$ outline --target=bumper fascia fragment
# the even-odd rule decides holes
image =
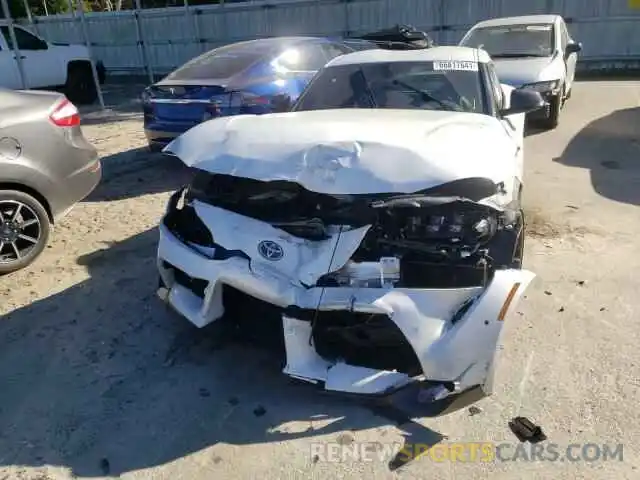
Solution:
[[[158,254],[158,264],[162,286],[158,291],[159,297],[197,327],[202,327],[221,318],[225,312],[222,293],[225,286],[233,287],[248,295],[283,309],[282,324],[287,359],[283,372],[291,377],[320,385],[327,391],[369,397],[406,398],[402,391],[417,389],[422,392],[421,400],[415,399],[417,412],[423,410],[422,405],[442,400],[446,397],[479,388],[486,394],[492,394],[495,357],[505,317],[514,309],[535,274],[525,270],[513,269],[497,270],[486,287],[436,289],[315,287],[306,288],[267,268],[255,268],[251,260],[241,256],[232,256],[223,260],[215,260],[179,240],[165,225],[161,224]],[[422,374],[417,378],[393,370],[379,370],[348,364],[339,360],[328,360],[319,355],[311,342],[313,325],[308,320],[296,318],[289,313],[292,307],[325,311],[365,312],[388,315],[409,342],[419,361]],[[176,280],[178,270],[180,278],[192,279],[202,286],[199,291],[181,281]],[[470,302],[462,316],[455,316],[461,307]]]

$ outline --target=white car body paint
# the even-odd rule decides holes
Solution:
[[[228,285],[241,290],[249,295],[281,307],[293,305],[303,308],[312,308],[388,314],[400,329],[416,353],[426,378],[458,382],[462,390],[487,382],[503,322],[498,320],[498,315],[510,290],[516,284],[520,284],[509,310],[513,309],[534,275],[526,270],[499,270],[486,289],[479,287],[456,289],[349,288],[308,288],[294,283],[278,269],[259,260],[256,252],[247,252],[252,260],[235,257],[222,261],[209,259],[178,240],[161,224],[158,254],[158,266],[164,283],[170,287],[167,300],[174,309],[197,327],[204,327],[224,315],[222,300],[222,286]],[[336,390],[352,393],[381,393],[392,387],[399,387],[410,380],[406,375],[395,372],[379,372],[371,369],[326,361],[320,357],[309,343],[310,323],[283,316],[287,362],[284,372],[298,378],[313,382],[323,381],[330,385],[339,385]],[[209,281],[204,300],[174,281],[164,262],[177,266],[190,276]],[[454,325],[450,325],[451,318],[464,303],[476,297],[473,307]],[[226,230],[224,223],[211,229],[220,232]],[[265,228],[264,238],[269,238],[270,228]],[[346,378],[336,378],[337,371]]]
[[[398,327],[417,356],[424,378],[437,382],[454,382],[461,392],[480,385],[487,395],[492,392],[495,354],[505,318],[513,311],[535,274],[521,269],[498,269],[487,285],[467,288],[397,288],[383,283],[378,287],[364,286],[314,287],[318,277],[346,266],[370,227],[332,231],[325,241],[300,239],[268,223],[194,200],[194,211],[212,235],[217,248],[242,252],[222,260],[212,258],[216,248],[204,248],[183,243],[162,223],[159,228],[158,267],[163,285],[157,293],[196,327],[203,327],[221,318],[224,313],[222,290],[225,284],[273,305],[323,311],[345,311],[386,314]],[[465,178],[480,177],[503,183],[506,193],[479,201],[496,209],[504,208],[518,193],[513,188],[522,178],[522,131],[524,114],[501,120],[486,115],[438,111],[353,110],[345,109],[223,118],[205,122],[174,140],[164,151],[175,155],[190,167],[213,173],[266,181],[281,180],[297,183],[314,193],[341,194],[411,193]],[[287,363],[282,372],[297,379],[322,384],[326,390],[360,394],[383,394],[407,385],[412,379],[404,373],[360,367],[338,360],[330,361],[320,356],[311,342],[311,322],[292,317],[290,312],[282,316]],[[380,56],[401,59],[435,54],[429,50],[416,52],[361,52],[337,58],[332,62],[373,61]],[[207,284],[202,298],[176,281],[172,266]],[[452,54],[438,57],[442,61],[479,61],[475,50],[455,47],[443,49]],[[274,242],[279,247],[278,258],[266,259],[260,253],[261,242]],[[469,308],[453,322],[455,314],[470,304]],[[507,99],[511,87],[503,86]],[[364,269],[371,265],[355,264]]]

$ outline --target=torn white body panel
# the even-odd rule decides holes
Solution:
[[[224,312],[221,290],[226,285],[232,286],[251,296],[283,308],[292,306],[322,311],[337,310],[386,314],[398,327],[415,352],[424,376],[435,381],[457,382],[462,390],[487,382],[504,317],[515,305],[534,275],[524,270],[497,270],[492,280],[486,287],[442,289],[368,288],[307,288],[290,280],[301,276],[292,264],[287,268],[292,277],[283,274],[284,270],[268,267],[256,269],[253,260],[236,256],[221,261],[208,258],[178,240],[165,226],[161,224],[158,257],[159,270],[167,291],[165,297],[169,304],[196,326],[202,327],[220,318]],[[294,377],[313,382],[323,382],[328,389],[352,393],[373,394],[404,386],[410,379],[406,374],[371,369],[323,359],[316,351],[310,339],[310,322],[282,315],[287,359],[284,372]],[[172,266],[176,266],[190,277],[207,281],[204,297],[202,299],[173,279]],[[290,244],[293,258],[305,258],[305,244]],[[451,322],[457,311],[471,299],[474,303],[455,324]],[[257,238],[269,238],[272,232],[266,228]],[[252,257],[259,257],[253,249]]]
[[[310,285],[316,282],[319,277],[329,271],[334,271],[342,267],[349,259],[360,244],[369,227],[333,233],[329,239],[320,241],[312,241],[297,237],[263,222],[197,201],[194,204],[196,212],[206,225],[215,226],[215,242],[228,250],[241,250],[252,258],[251,265],[253,272],[262,271],[269,272],[297,285]],[[260,247],[266,242],[275,242],[281,249],[279,258],[266,258]]]
[[[173,141],[165,150],[179,157],[189,166],[210,172],[265,181],[282,180],[298,183],[309,191],[330,194],[412,193],[464,178],[483,177],[510,188],[514,178],[522,179],[522,165],[516,161],[519,146],[500,120],[488,115],[447,111],[374,109],[340,109],[261,115],[247,115],[215,119],[198,125]]]

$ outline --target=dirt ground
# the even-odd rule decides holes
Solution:
[[[449,415],[399,425],[353,402],[321,395],[282,376],[266,353],[244,347],[219,345],[215,338],[195,329],[165,309],[155,297],[155,229],[170,193],[187,181],[190,173],[178,162],[146,154],[136,102],[124,101],[136,87],[108,87],[106,95],[113,110],[85,115],[85,132],[104,156],[105,179],[99,188],[55,228],[50,246],[34,266],[0,280],[0,479],[44,479],[102,477],[171,479],[248,478],[474,478],[511,479],[640,478],[640,416],[637,412],[640,382],[639,276],[638,235],[640,231],[640,81],[579,82],[555,132],[532,132],[525,141],[525,200],[530,219],[524,266],[538,275],[516,313],[506,321],[496,393],[478,403],[479,410],[462,409]],[[506,423],[515,415],[526,415],[542,426],[550,441],[563,447],[571,443],[624,444],[624,461],[549,461],[437,462],[427,456],[392,470],[388,460],[329,462],[312,455],[312,443],[371,442],[381,448],[396,443],[517,442]]]

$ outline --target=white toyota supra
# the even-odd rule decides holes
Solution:
[[[245,115],[210,120],[186,132],[164,149],[195,170],[193,182],[173,195],[159,229],[158,267],[160,274],[159,296],[198,328],[218,321],[231,322],[261,339],[275,338],[287,357],[283,373],[333,391],[382,397],[417,389],[420,406],[473,390],[491,394],[497,346],[505,317],[512,311],[535,274],[522,269],[524,219],[521,207],[524,114],[544,106],[540,93],[501,86],[486,51],[463,47],[440,47],[413,51],[370,50],[345,55],[332,60],[316,76],[290,111],[259,116]]]

